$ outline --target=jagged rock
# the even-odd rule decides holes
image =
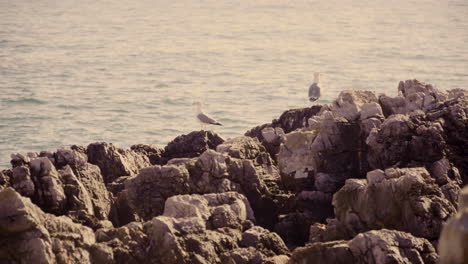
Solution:
[[[431,243],[425,239],[415,237],[408,233],[391,230],[384,229],[380,230],[375,230],[359,234],[350,241],[335,241],[323,243],[314,243],[302,248],[298,248],[294,250],[289,263],[291,264],[300,263],[333,263],[378,264],[411,263],[429,264],[430,263],[435,264],[438,260],[437,254]]]
[[[165,200],[172,196],[180,194],[185,194],[189,192],[189,173],[185,167],[181,166],[168,165],[162,166],[162,167],[158,165],[141,169],[138,175],[128,178],[125,182],[125,190],[129,205],[143,220],[148,220],[155,216],[162,214],[164,207]]]
[[[318,114],[323,107],[320,105],[315,105],[307,108],[291,109],[283,112],[281,116],[277,119],[272,120],[271,124],[265,124],[254,128],[246,132],[244,136],[254,137],[258,138],[261,142],[265,139],[262,134],[262,130],[268,127],[281,128],[286,134],[299,128],[308,127],[308,120],[313,116]]]
[[[379,96],[379,101],[382,106],[383,112],[387,117],[393,114],[409,114],[412,112],[421,110],[425,113],[444,106],[448,101],[457,100],[462,97],[466,96],[466,91],[461,89],[457,89],[446,91],[438,90],[431,85],[420,82],[417,80],[409,80],[405,81],[401,81],[398,86],[399,96],[395,97],[390,97],[383,95]]]
[[[239,258],[249,264],[253,261],[261,261],[267,257],[277,256],[277,252],[290,254],[279,236],[259,227],[250,228],[242,235],[243,222],[249,223],[253,216],[248,202],[241,194],[230,192],[230,193],[198,195],[187,195],[172,197],[167,200],[164,215],[156,217],[146,223],[144,227],[151,241],[149,250],[150,258],[158,260],[158,263],[226,263],[226,261],[234,261],[240,257],[239,252],[251,252],[250,248],[243,251],[244,244],[250,246],[255,243],[256,248],[261,254],[249,254]],[[221,221],[217,224],[221,217]]]
[[[74,223],[68,218],[64,216],[58,217],[43,212],[27,198],[21,196],[10,187],[0,192],[0,233],[0,242],[3,246],[0,249],[0,261],[9,263],[90,263],[89,254],[87,250],[95,241],[94,234],[90,228]]]
[[[429,121],[439,123],[442,127],[444,131],[442,135],[447,145],[445,152],[446,156],[460,171],[461,176],[465,185],[468,181],[468,155],[467,151],[468,137],[466,136],[468,133],[468,94],[465,89],[455,93],[449,92],[450,96],[454,96],[456,98],[445,102],[441,106],[428,112],[425,118]]]
[[[220,144],[224,142],[224,139],[222,138],[216,133],[212,131],[195,131],[186,135],[182,135],[177,137],[166,146],[164,152],[162,156],[164,160],[164,164],[171,159],[176,158],[190,158],[197,157],[204,152],[209,149],[215,149]]]
[[[459,197],[459,209],[456,215],[455,215],[448,220],[444,226],[441,233],[438,246],[438,250],[440,255],[440,264],[463,264],[468,262],[468,252],[467,248],[468,242],[468,229],[466,228],[468,225],[468,187],[464,187]]]
[[[15,167],[9,176],[9,185],[19,192],[23,195],[31,198],[33,202],[43,210],[58,215],[66,215],[72,218],[76,222],[84,224],[97,229],[100,225],[100,221],[108,219],[112,201],[111,197],[105,185],[98,166],[87,163],[87,158],[83,147],[73,146],[57,150],[56,152],[41,152],[39,156],[29,155],[27,161]]]
[[[89,162],[98,166],[101,170],[105,183],[109,183],[122,176],[129,176],[136,175],[140,169],[151,166],[151,164],[147,156],[138,152],[116,148],[113,144],[109,144],[104,142],[94,143],[87,146],[87,153]]]
[[[108,229],[104,228],[96,231],[96,240],[98,243],[93,245],[90,251],[94,263],[100,263],[104,264],[113,263],[123,264],[138,263],[143,263],[148,262],[147,255],[147,249],[150,242],[142,224],[137,222],[133,222],[118,228],[112,228]]]
[[[273,233],[259,226],[255,226],[245,231],[242,235],[242,239],[239,244],[243,247],[253,247],[260,251],[267,256],[281,255],[290,254],[288,249],[281,238],[275,233]]]
[[[65,193],[70,194],[67,197],[67,209],[76,211],[80,210],[84,210],[88,215],[94,215],[94,209],[92,200],[90,194],[83,184],[74,173],[70,166],[66,165],[63,170],[59,171],[64,182],[64,187]]]
[[[163,163],[162,155],[164,151],[165,150],[154,145],[137,144],[131,146],[130,149],[136,152],[142,153],[143,154],[148,157],[149,160],[152,165],[162,165]]]
[[[289,212],[288,214],[280,215],[278,223],[274,226],[274,231],[280,235],[288,246],[289,248],[293,248],[299,245],[303,245],[304,242],[308,240],[310,225],[316,222],[324,222],[329,217],[333,216],[332,198],[331,194],[318,191],[303,191],[295,196],[288,205]]]
[[[56,153],[41,152],[41,156],[45,156],[55,163],[55,166],[58,168],[68,165],[76,169],[76,168],[85,166],[88,161],[88,158],[83,147],[75,146],[57,149]]]
[[[29,164],[30,166],[31,176],[34,182],[36,192],[32,200],[41,207],[44,211],[54,213],[61,213],[64,211],[66,202],[66,196],[61,182],[59,176],[59,174],[50,160],[45,157],[40,157],[31,160]]]
[[[77,177],[82,184],[89,193],[93,206],[94,214],[98,219],[103,220],[108,219],[109,214],[111,209],[112,202],[112,198],[110,193],[106,188],[103,177],[100,172],[98,166],[88,163],[86,163],[83,167],[78,167],[75,171]]]
[[[276,184],[280,181],[280,177],[279,172],[275,164],[274,160],[270,157],[266,151],[265,147],[255,138],[245,137],[239,137],[227,140],[224,143],[217,146],[216,150],[221,153],[225,153],[232,157],[239,159],[246,159],[251,160],[261,173],[261,180],[268,182],[267,184]]]
[[[361,163],[359,159],[360,146],[359,135],[360,132],[359,125],[347,122],[345,119],[335,117],[330,111],[324,111],[320,117],[315,117],[310,121],[311,127],[309,130],[296,131],[285,135],[285,143],[282,143],[278,157],[278,164],[282,177],[283,183],[289,188],[296,190],[300,190],[305,189],[304,182],[307,182],[307,177],[313,183],[317,173],[321,173],[322,182],[330,179],[329,183],[335,182],[332,186],[326,187],[328,190],[340,188],[344,184],[344,180],[352,175],[356,177],[361,176]],[[320,118],[320,125],[314,122]]]
[[[31,174],[29,169],[30,168],[24,165],[21,165],[14,168],[13,168],[11,180],[11,184],[14,189],[18,191],[21,195],[29,197],[31,197],[34,195],[35,191],[34,183],[31,178]]]
[[[233,191],[245,194],[255,209],[265,214],[258,220],[262,223],[267,222],[272,227],[276,221],[274,215],[280,206],[278,205],[283,199],[280,195],[274,196],[270,194],[269,186],[277,186],[279,179],[278,170],[257,140],[245,137],[234,140],[220,146],[220,150],[226,153],[220,153],[209,149],[197,158],[190,159],[186,158],[176,158],[169,161],[167,165],[160,167],[156,166],[142,169],[138,175],[125,181],[125,190],[130,207],[134,209],[142,219],[148,219],[161,214],[165,200],[174,195],[194,193],[217,193]],[[234,157],[243,157],[252,159],[240,159]]]
[[[279,147],[285,133],[289,133],[300,128],[308,127],[310,118],[316,115],[321,111],[322,107],[321,105],[315,105],[311,107],[299,109],[291,109],[285,112],[277,119],[272,120],[271,124],[266,124],[253,128],[245,133],[245,136],[256,138],[264,145],[267,151],[273,159],[276,159],[276,155],[279,151]]]
[[[452,203],[445,198],[441,190],[425,168],[413,168],[409,169],[395,169],[370,172],[367,179],[347,179],[345,186],[336,193],[333,198],[333,205],[335,209],[335,215],[351,236],[371,229],[390,228],[408,232],[418,237],[422,237],[432,240],[438,238],[443,224],[456,210]]]
[[[333,102],[330,108],[331,112],[337,117],[342,117],[349,121],[354,121],[360,118],[364,119],[371,116],[377,116],[380,114],[379,110],[380,106],[377,104],[372,104],[378,102],[378,100],[374,93],[369,91],[342,91],[339,95],[337,99]]]
[[[236,192],[228,192],[224,193],[205,194],[204,196],[194,194],[190,195],[180,195],[171,197],[166,201],[164,211],[164,216],[175,217],[173,218],[193,217],[197,217],[209,222],[208,227],[216,228],[229,227],[242,227],[242,223],[247,220],[255,221],[254,214],[246,197]],[[240,226],[235,226],[237,222]]]

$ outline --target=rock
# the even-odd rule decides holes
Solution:
[[[244,221],[248,220],[255,221],[255,217],[248,201],[243,195],[235,192],[225,192],[227,193],[216,194],[194,195],[180,195],[169,198],[165,203],[164,216],[168,216],[176,218],[191,217],[197,217],[209,222],[208,227],[217,228],[228,227],[241,229]]]
[[[259,227],[251,227],[242,234],[243,226],[249,226],[242,223],[251,223],[250,219],[254,220],[248,201],[241,194],[230,192],[230,193],[198,195],[185,195],[172,197],[167,200],[164,215],[156,217],[144,224],[144,228],[150,239],[149,258],[158,260],[158,263],[228,263],[234,261],[239,261],[247,263],[260,263],[268,257],[274,257],[279,252],[290,254],[279,236]],[[253,251],[252,245],[256,247],[258,254]]]
[[[136,152],[142,153],[143,154],[148,157],[149,160],[152,165],[163,165],[163,162],[162,155],[164,151],[165,150],[154,145],[137,144],[131,146],[130,149]]]
[[[89,162],[98,166],[101,170],[105,183],[109,183],[121,176],[129,176],[136,175],[140,169],[151,166],[151,164],[147,156],[135,151],[116,148],[113,144],[109,144],[104,142],[96,143],[88,145],[87,150],[88,158]]]
[[[87,190],[82,183],[74,173],[70,166],[66,165],[62,171],[61,169],[61,177],[63,180],[65,185],[64,187],[65,193],[70,194],[67,197],[67,209],[76,211],[80,210],[84,210],[88,215],[94,215],[94,208],[90,193]]]
[[[137,222],[133,222],[118,228],[104,228],[96,231],[96,239],[98,243],[93,245],[90,251],[94,263],[128,263],[126,264],[135,263],[133,264],[149,262],[147,249],[150,245],[150,242],[142,224]]]
[[[294,248],[299,245],[303,245],[308,240],[310,225],[317,222],[324,222],[329,217],[333,217],[333,208],[331,204],[332,199],[332,195],[318,191],[303,191],[291,199],[287,207],[289,212],[288,214],[280,215],[278,223],[274,226],[274,231],[278,233],[283,239],[289,248]]]
[[[384,118],[381,106],[377,103],[375,102],[371,102],[373,103],[367,103],[362,105],[361,107],[360,120],[363,120],[371,118],[376,118],[380,119]]]
[[[400,82],[398,88],[399,96],[393,98],[383,95],[379,97],[379,101],[382,106],[383,112],[387,117],[393,114],[409,114],[415,111],[421,111],[425,113],[432,111],[442,106],[445,102],[463,97],[467,93],[460,89],[457,89],[453,91],[442,91],[435,88],[432,85],[423,83],[416,80],[408,80],[404,82]]]
[[[385,229],[380,230],[375,230],[359,234],[350,241],[335,241],[323,243],[314,243],[302,248],[298,248],[294,250],[289,263],[339,263],[374,264],[415,263],[426,264],[431,263],[435,264],[438,260],[437,254],[431,243],[425,239],[415,237],[408,233]]]
[[[66,196],[61,182],[59,176],[59,174],[50,160],[44,157],[39,157],[30,161],[31,176],[35,183],[36,194],[33,198],[34,203],[38,204],[44,211],[59,214],[64,211],[66,203]]]
[[[11,182],[12,187],[16,190],[22,195],[24,196],[31,197],[33,196],[35,192],[35,188],[34,183],[31,178],[31,174],[28,166],[21,165],[14,168],[13,167]]]
[[[141,169],[138,175],[128,178],[125,182],[125,190],[129,205],[143,220],[148,220],[155,216],[161,215],[163,211],[165,200],[170,197],[175,195],[188,193],[190,189],[189,182],[189,173],[185,167],[171,165],[159,166],[154,166]]]
[[[320,117],[314,117],[315,120],[320,120],[320,126],[312,122],[308,122],[313,126],[308,130],[297,131],[287,134],[278,154],[278,166],[280,170],[283,182],[287,188],[295,190],[302,190],[309,187],[303,185],[313,180],[319,172],[323,180],[330,178],[329,183],[335,182],[328,190],[340,188],[344,184],[344,180],[352,176],[358,177],[363,173],[361,167],[361,157],[365,157],[365,153],[361,153],[360,130],[359,125],[347,122],[344,118],[336,118],[330,111],[324,111]]]
[[[255,226],[245,231],[242,235],[242,239],[239,244],[243,247],[251,247],[255,248],[262,253],[267,256],[282,255],[289,254],[289,251],[283,241],[278,234],[269,231],[259,226]]]
[[[354,121],[359,119],[361,115],[361,110],[363,110],[363,119],[372,116],[377,116],[380,114],[379,111],[380,106],[376,105],[378,101],[374,93],[369,91],[342,91],[339,95],[337,99],[332,103],[331,107],[331,111],[336,117],[340,117],[344,118],[349,121]]]
[[[468,187],[464,187],[459,197],[459,209],[456,215],[455,215],[448,220],[444,226],[441,233],[438,246],[438,251],[440,255],[440,264],[458,264],[467,263],[468,257],[468,252],[466,248],[468,235],[468,231],[466,227],[468,226]]]
[[[384,174],[385,179],[382,179],[382,171],[369,172],[368,177],[372,181],[353,179],[347,180],[345,186],[336,193],[333,198],[333,203],[336,218],[341,222],[351,235],[373,229],[390,228],[411,233],[416,236],[433,240],[438,238],[443,224],[448,218],[456,212],[455,207],[444,196],[425,168],[412,168],[410,169],[398,169],[386,170]]]
[[[279,151],[280,144],[285,133],[289,133],[300,128],[308,127],[310,118],[316,115],[321,111],[322,107],[321,105],[315,105],[311,107],[299,109],[292,109],[284,112],[278,119],[274,119],[270,124],[266,124],[253,128],[245,133],[246,136],[257,138],[265,147],[267,151],[271,156],[272,158],[276,160],[276,155]]]
[[[76,175],[79,180],[88,192],[90,196],[93,206],[94,214],[99,220],[103,220],[108,219],[110,213],[112,202],[112,196],[106,188],[103,177],[100,172],[98,166],[88,163],[87,162],[84,166],[80,167],[75,170]]]
[[[96,228],[99,226],[99,221],[108,219],[112,201],[104,183],[103,178],[98,167],[94,165],[87,163],[87,157],[83,147],[73,146],[62,149],[58,149],[55,153],[49,152],[41,152],[39,157],[29,157],[29,162],[14,168],[11,177],[11,186],[23,195],[31,198],[36,205],[40,206],[42,210],[58,215],[66,214],[75,221]],[[55,161],[55,165],[51,162]]]
[[[182,135],[177,137],[166,146],[164,152],[162,156],[164,160],[164,164],[171,159],[176,158],[190,158],[197,157],[204,152],[209,149],[215,149],[220,144],[224,142],[224,139],[219,136],[219,135],[212,131],[195,131],[186,135]]]
[[[82,167],[87,164],[88,158],[83,147],[75,146],[62,148],[56,150],[55,154],[51,153],[47,153],[41,152],[44,156],[54,160],[55,165],[59,168],[68,165],[74,168]]]
[[[21,263],[90,263],[89,254],[87,250],[95,241],[94,234],[90,228],[74,223],[68,218],[64,216],[58,217],[43,212],[27,198],[21,196],[10,187],[0,192],[0,230],[2,234],[0,237],[0,244],[5,245],[0,248],[0,259],[8,263],[18,262]]]

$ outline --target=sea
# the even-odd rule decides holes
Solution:
[[[214,0],[60,0],[0,0],[0,169],[9,168],[10,154],[51,150],[74,144],[85,146],[96,141],[110,142],[123,149],[138,143],[163,146],[179,135],[201,129],[196,120],[193,102],[202,101],[205,112],[224,125],[208,127],[226,138],[241,136],[252,127],[269,122],[287,109],[311,106],[306,94],[316,72],[321,72],[322,103],[329,103],[343,90],[369,90],[396,96],[399,81],[415,78],[443,89],[468,88],[468,0],[241,0],[236,1]]]

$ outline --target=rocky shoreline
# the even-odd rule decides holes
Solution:
[[[271,123],[252,128],[241,137],[226,140],[213,131],[197,131],[177,137],[164,148],[140,143],[125,150],[104,142],[27,154],[11,154],[12,169],[4,169],[0,174],[0,263],[305,263],[468,263],[466,226],[468,222],[468,189],[461,190],[468,180],[468,91],[460,89],[442,91],[415,79],[399,83],[397,98],[365,91],[342,91],[333,104],[286,111]]]

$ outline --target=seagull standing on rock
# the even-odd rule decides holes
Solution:
[[[201,129],[203,130],[205,129],[206,125],[217,125],[222,126],[222,124],[218,122],[204,113],[203,112],[201,108],[202,105],[201,102],[192,102],[194,103],[192,104],[197,106],[197,112],[196,117],[198,121],[199,121],[201,125]]]
[[[313,84],[309,87],[309,92],[308,94],[310,103],[311,102],[313,102],[319,99],[321,95],[320,87],[318,86],[320,74],[319,72],[315,72],[314,75],[314,80]]]

